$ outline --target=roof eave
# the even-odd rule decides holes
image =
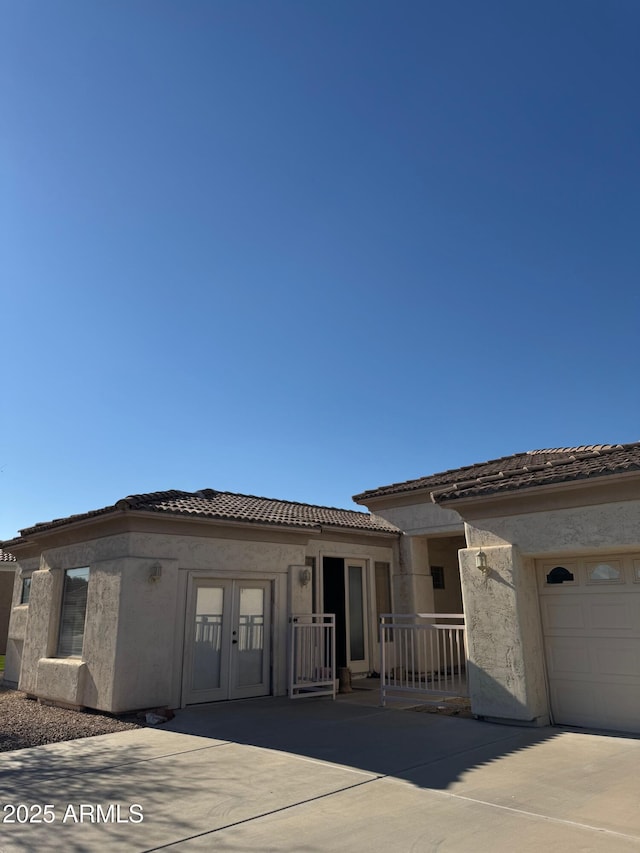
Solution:
[[[44,527],[41,529],[25,528],[29,533],[4,543],[0,547],[10,550],[9,546],[20,549],[56,536],[60,533],[66,534],[92,527],[101,526],[118,517],[132,519],[150,519],[156,522],[164,520],[178,521],[187,524],[205,524],[217,527],[250,528],[251,530],[280,531],[289,533],[319,535],[331,533],[374,536],[383,538],[396,537],[400,531],[371,529],[366,527],[357,527],[309,523],[305,524],[290,524],[279,522],[261,522],[244,519],[213,518],[201,515],[190,515],[179,513],[170,513],[137,509],[121,509],[114,507],[112,511],[103,512],[93,516]]]
[[[446,493],[438,495],[438,490],[431,491],[431,499],[434,504],[449,508],[470,507],[490,504],[494,505],[548,495],[550,493],[558,494],[562,492],[579,491],[584,492],[595,487],[602,487],[615,486],[622,483],[628,483],[634,480],[640,481],[640,469],[608,474],[596,474],[586,477],[560,481],[553,483],[535,485],[535,484],[476,495],[456,497],[450,494],[452,489],[446,489]],[[439,492],[445,493],[444,486]]]
[[[327,534],[329,533],[374,536],[384,538],[395,538],[403,534],[399,528],[395,530],[382,530],[354,527],[347,527],[324,525],[319,532],[322,534]]]
[[[383,505],[389,506],[400,501],[406,502],[408,497],[430,496],[431,492],[431,488],[425,486],[416,488],[399,490],[390,493],[378,494],[373,494],[370,496],[366,493],[359,495],[353,496],[354,502],[360,505],[368,507],[385,508]]]

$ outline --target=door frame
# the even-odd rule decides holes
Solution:
[[[203,704],[234,699],[271,695],[274,689],[273,677],[274,665],[275,577],[242,573],[232,576],[215,573],[189,572],[187,579],[184,612],[184,623],[181,662],[181,676],[180,707],[195,704]],[[221,677],[221,688],[211,688],[200,701],[193,701],[191,684],[194,646],[193,619],[195,614],[196,592],[199,585],[221,586],[230,595],[223,607]],[[231,639],[232,624],[238,615],[239,591],[244,586],[262,586],[265,591],[265,610],[269,618],[265,619],[264,636],[263,687],[256,692],[254,687],[242,688],[234,687],[232,660],[233,649]]]
[[[343,560],[343,592],[345,608],[345,629],[346,665],[355,676],[370,672],[374,655],[371,631],[372,597],[375,586],[375,580],[371,576],[371,570],[372,562],[370,558],[361,556],[352,557],[320,551],[319,556],[320,568],[318,582],[322,605],[321,612],[325,611],[324,594],[324,582],[325,558]],[[350,638],[350,605],[349,582],[349,566],[357,566],[362,569],[363,638],[364,644],[364,659],[353,661],[351,657]]]

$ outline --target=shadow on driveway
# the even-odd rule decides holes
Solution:
[[[415,768],[423,768],[420,784],[430,788],[445,789],[469,769],[484,765],[504,756],[557,737],[559,730],[550,727],[540,728],[514,727],[410,711],[350,704],[319,698],[292,701],[285,698],[267,698],[196,706],[177,712],[176,718],[163,728],[173,731],[255,746],[349,767],[383,776],[405,778]]]

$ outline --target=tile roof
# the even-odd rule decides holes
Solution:
[[[429,491],[435,503],[454,501],[463,497],[482,496],[565,482],[596,478],[613,474],[640,470],[640,442],[612,445],[608,444],[535,450],[500,458],[366,491],[353,497],[355,501],[366,503],[368,499],[423,490]]]
[[[0,562],[15,562],[16,559],[14,555],[4,550],[0,549]]]
[[[357,531],[367,531],[397,534],[399,529],[382,519],[361,511],[340,509],[213,490],[205,489],[195,492],[173,490],[129,496],[118,501],[114,505],[85,513],[38,524],[19,531],[24,536],[118,511],[151,512],[165,515],[273,525],[311,529],[321,527],[345,528]]]

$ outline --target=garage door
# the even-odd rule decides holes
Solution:
[[[640,729],[640,554],[540,562],[537,567],[551,706],[555,723],[639,733]]]

